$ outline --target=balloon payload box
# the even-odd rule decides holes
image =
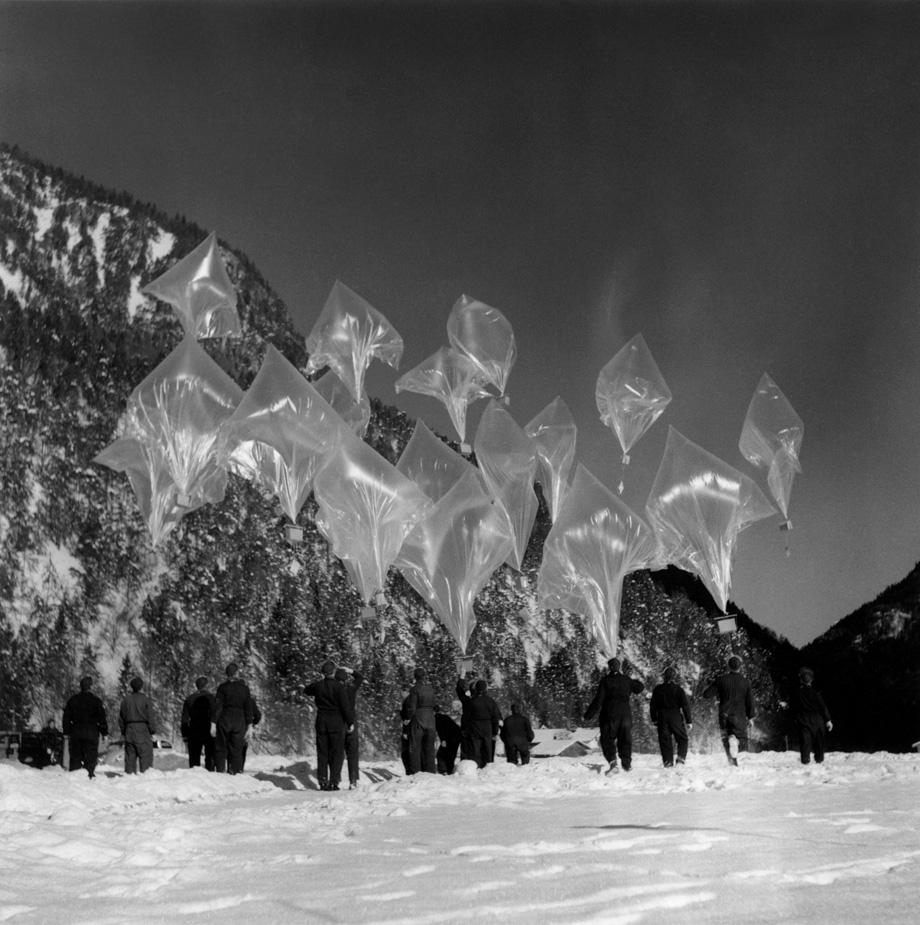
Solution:
[[[287,542],[293,545],[298,545],[303,542],[303,529],[301,526],[294,524],[287,524],[285,527],[285,538]]]
[[[465,677],[470,673],[474,665],[474,655],[464,655],[455,658],[456,669],[459,677]]]

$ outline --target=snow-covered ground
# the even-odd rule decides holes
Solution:
[[[920,755],[831,753],[823,766],[802,767],[795,752],[751,754],[734,770],[720,756],[695,754],[681,771],[664,770],[656,755],[638,755],[631,773],[604,777],[598,752],[582,756],[541,758],[524,768],[499,762],[482,771],[465,767],[451,778],[425,774],[404,778],[397,763],[368,762],[357,791],[318,792],[311,760],[251,755],[244,775],[233,777],[182,768],[182,755],[157,753],[160,769],[128,778],[115,763],[103,764],[96,779],[54,768],[39,771],[9,760],[0,762],[0,921],[54,923],[194,922],[261,923],[341,922],[360,923],[540,922],[671,923],[747,922],[912,923],[920,918]]]

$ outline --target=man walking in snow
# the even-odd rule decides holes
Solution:
[[[216,711],[216,703],[214,695],[207,690],[208,678],[200,675],[196,680],[196,690],[185,699],[180,720],[180,732],[187,745],[190,768],[201,766],[201,755],[204,750],[205,766],[207,771],[215,771],[215,753],[214,738],[211,734],[211,727]]]
[[[435,719],[436,701],[434,688],[429,682],[426,670],[418,666],[414,672],[415,683],[410,689],[406,707],[406,717],[409,721],[410,757],[410,775],[419,772],[436,773],[437,769],[435,754],[437,733]]]
[[[792,718],[797,730],[800,744],[800,755],[802,764],[809,764],[812,752],[815,762],[820,764],[824,761],[825,747],[825,733],[832,731],[833,727],[830,714],[821,694],[814,686],[814,673],[810,668],[802,667],[799,672],[799,687],[792,699],[790,706]]]
[[[458,684],[457,691],[461,699],[461,704],[465,703],[464,717],[467,723],[467,744],[463,755],[464,759],[474,760],[480,769],[494,761],[495,744],[500,729],[501,715],[496,702],[488,695],[486,681],[479,678],[467,693],[461,695],[462,683]]]
[[[325,661],[321,667],[322,679],[306,686],[303,693],[315,698],[317,710],[315,724],[317,763],[317,775],[321,791],[338,791],[345,754],[345,734],[354,729],[354,714],[344,685],[335,679],[336,665],[331,661]]]
[[[215,764],[217,772],[241,773],[244,765],[245,746],[247,730],[254,718],[254,703],[249,687],[237,676],[239,668],[236,663],[231,662],[225,669],[226,680],[218,686],[215,697],[215,706],[211,730],[215,737]]]
[[[89,778],[93,778],[98,760],[99,739],[108,735],[107,719],[103,703],[96,695],[91,692],[92,680],[89,676],[80,680],[80,692],[73,695],[66,704],[63,716],[63,734],[69,736],[69,771],[75,771],[82,767],[87,770]]]
[[[505,747],[506,760],[510,763],[517,764],[519,758],[521,766],[529,763],[531,746],[534,736],[532,726],[528,717],[522,713],[520,705],[512,702],[511,709],[511,714],[505,717],[502,723],[500,735]]]
[[[358,728],[356,712],[356,700],[358,691],[365,679],[359,671],[341,667],[336,670],[335,679],[344,685],[353,714],[353,726],[351,731],[346,731],[344,747],[349,779],[349,789],[357,789],[359,778],[359,749]]]
[[[733,654],[728,660],[728,671],[709,683],[702,693],[705,698],[718,697],[718,718],[723,746],[729,763],[734,766],[738,765],[738,758],[732,754],[731,741],[732,736],[736,739],[738,752],[747,752],[749,743],[748,727],[755,714],[750,681],[740,674],[741,659]]]
[[[616,773],[618,754],[623,771],[631,771],[632,745],[632,720],[630,695],[641,693],[645,686],[637,680],[629,678],[621,669],[620,659],[610,658],[607,673],[600,681],[595,695],[584,714],[584,720],[588,721],[599,711],[600,743],[604,757],[609,763],[607,774]]]
[[[143,683],[142,678],[136,677],[130,681],[131,692],[126,695],[121,704],[119,714],[119,722],[124,742],[124,753],[125,773],[130,774],[137,773],[138,767],[142,774],[153,765],[153,742],[152,737],[155,732],[155,723],[153,707],[148,697],[142,693]]]
[[[688,733],[692,727],[692,721],[688,699],[684,690],[676,682],[676,669],[672,666],[667,666],[664,672],[664,680],[653,689],[650,704],[650,719],[657,728],[659,745],[664,767],[674,767],[674,742],[677,746],[677,764],[684,764],[688,748]]]

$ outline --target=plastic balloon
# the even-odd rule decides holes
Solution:
[[[202,243],[163,274],[142,288],[142,292],[169,303],[173,306],[186,333],[197,338],[209,338],[239,334],[241,329],[237,308],[236,291],[229,277],[217,243],[216,235],[212,232]]]
[[[438,351],[398,379],[395,384],[395,392],[407,391],[432,396],[444,403],[461,443],[466,444],[466,415],[469,404],[478,399],[488,397],[489,393],[484,387],[488,380],[479,365],[463,353],[452,348],[442,347]]]
[[[497,309],[464,295],[453,306],[447,325],[447,331],[450,344],[457,350],[466,355],[479,367],[486,381],[494,386],[500,395],[505,394],[507,380],[516,357],[516,345],[512,328],[505,316]]]
[[[789,527],[788,506],[794,474],[801,472],[799,456],[804,433],[804,424],[782,392],[768,374],[764,373],[750,402],[744,422],[738,447],[743,456],[754,465],[768,470],[767,479],[768,487]]]
[[[552,520],[558,515],[566,489],[568,477],[575,460],[577,429],[568,407],[560,397],[556,397],[553,401],[528,423],[524,430],[535,446],[542,476],[543,490]]]
[[[331,368],[347,387],[356,402],[361,402],[364,395],[364,378],[368,366],[374,357],[393,367],[397,368],[403,351],[403,340],[386,318],[359,295],[340,282],[336,281],[320,315],[306,339],[306,347],[310,355],[307,370],[309,375],[327,366]]]
[[[475,468],[440,439],[433,434],[423,422],[418,421],[411,437],[397,463],[397,470],[414,482],[428,498],[437,503],[467,471],[479,472]]]
[[[663,412],[673,398],[641,334],[637,334],[606,364],[599,374],[596,385],[596,403],[602,422],[614,431],[622,447],[624,467],[629,461],[629,450]]]
[[[369,604],[376,591],[384,589],[388,570],[408,534],[430,509],[433,504],[417,486],[372,448],[349,433],[338,444],[314,479],[314,494],[319,506],[316,524],[331,545],[334,553],[343,560],[365,604]]]
[[[597,480],[583,465],[579,464],[558,516],[545,541],[538,581],[538,601],[542,608],[560,608],[583,615],[590,620],[596,639],[608,658],[616,655],[623,579],[630,572],[651,566],[656,556],[656,541],[651,529],[615,495]]]
[[[124,436],[138,441],[147,451],[151,465],[163,467],[177,491],[177,504],[188,508],[223,500],[227,479],[228,450],[222,425],[230,417],[242,398],[242,390],[198,344],[192,336],[187,336],[133,391],[127,403]],[[152,484],[160,484],[158,473]]]
[[[315,474],[346,432],[347,425],[300,372],[273,346],[269,345],[259,371],[243,398],[225,426],[228,444],[231,449],[230,465],[235,472],[253,480],[278,497],[284,511],[293,524],[311,490]]]
[[[724,614],[731,585],[731,566],[739,532],[754,522],[777,512],[754,481],[688,439],[671,426],[664,454],[647,503],[647,516],[661,547],[662,559],[699,576]]]
[[[537,463],[536,451],[533,444],[504,407],[493,399],[486,408],[478,426],[474,444],[477,461],[488,487],[507,514],[515,540],[513,552],[507,563],[520,571],[538,509],[538,502],[533,486]]]
[[[312,383],[315,389],[338,414],[358,437],[363,437],[367,430],[371,416],[370,402],[367,396],[363,395],[360,401],[356,401],[347,387],[332,370],[328,371]]]
[[[406,579],[435,612],[465,655],[471,633],[476,623],[473,602],[493,573],[512,551],[513,538],[507,517],[485,490],[481,477],[472,466],[460,459],[468,469],[439,500],[435,507],[413,530],[406,539],[394,563]]]

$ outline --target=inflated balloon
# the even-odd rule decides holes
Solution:
[[[603,367],[596,382],[596,403],[602,422],[614,431],[622,447],[624,467],[629,461],[629,450],[663,412],[671,400],[672,396],[641,334],[637,334]],[[621,482],[620,493],[624,489]]]
[[[340,282],[336,281],[320,315],[306,339],[306,347],[309,353],[307,373],[312,374],[327,366],[331,368],[347,387],[355,401],[360,403],[364,395],[364,379],[367,368],[374,357],[396,369],[403,351],[403,340],[386,318],[359,295]]]
[[[553,401],[528,423],[524,430],[535,446],[539,463],[544,496],[547,502],[551,518],[555,520],[560,508],[566,490],[568,477],[575,459],[577,429],[568,407],[560,397],[556,397]]]
[[[539,607],[560,608],[587,616],[599,645],[610,659],[616,654],[617,648],[623,578],[629,573],[650,566],[656,559],[656,540],[646,523],[579,463],[571,486],[567,492],[562,507],[545,541],[537,588]]]
[[[447,331],[450,344],[457,350],[466,355],[479,367],[486,381],[497,389],[500,396],[505,394],[507,380],[516,357],[516,343],[511,325],[499,310],[463,294],[454,305],[447,322]]]
[[[455,452],[443,441],[434,435],[422,421],[417,421],[415,428],[397,463],[397,470],[413,481],[431,501],[437,503],[465,473],[471,470],[478,473],[476,469],[461,456]]]
[[[465,354],[452,348],[442,347],[438,351],[398,379],[395,384],[395,392],[407,391],[432,396],[444,404],[462,444],[466,443],[466,417],[469,404],[478,399],[488,397],[489,393],[484,387],[488,380],[480,366]]]
[[[730,590],[732,561],[739,532],[754,522],[777,512],[754,481],[688,439],[671,426],[664,454],[647,503],[647,515],[661,548],[662,559],[700,577],[720,609],[724,614]]]
[[[93,462],[107,466],[117,472],[125,472],[136,497],[138,506],[150,532],[154,546],[158,546],[192,507],[177,505],[178,492],[157,447],[143,446],[138,440],[128,437],[120,437],[93,458]]]
[[[369,604],[376,591],[384,589],[388,570],[408,534],[432,507],[432,503],[415,483],[406,477],[371,447],[349,433],[340,441],[314,479],[314,494],[319,507],[316,523],[338,557],[343,560],[365,604]]]
[[[230,451],[230,465],[234,472],[253,480],[278,498],[285,513],[293,524],[312,488],[314,476],[344,434],[347,425],[300,372],[273,346],[269,345],[259,371],[240,403],[224,426]]]
[[[476,623],[473,602],[493,573],[512,552],[513,538],[507,517],[486,491],[480,475],[472,466],[461,459],[467,469],[440,499],[434,508],[408,535],[394,563],[409,583],[435,612],[465,655],[471,633]]]
[[[750,402],[744,422],[739,443],[741,454],[755,466],[767,469],[767,485],[785,520],[785,526],[789,529],[788,506],[794,474],[801,472],[799,456],[804,433],[803,422],[771,377],[764,373]]]
[[[367,396],[363,395],[360,401],[356,401],[347,387],[332,370],[328,371],[312,383],[315,389],[349,426],[356,436],[361,437],[365,435],[371,416],[370,402]]]
[[[511,557],[507,560],[508,564],[520,571],[538,509],[538,501],[533,486],[537,463],[536,451],[532,442],[503,406],[493,399],[486,408],[478,426],[474,444],[477,461],[489,489],[508,515],[515,541]]]
[[[186,333],[197,338],[211,338],[240,333],[240,321],[237,311],[237,296],[220,253],[215,233],[211,233],[202,243],[163,274],[142,288],[142,292],[169,303],[173,306]]]

